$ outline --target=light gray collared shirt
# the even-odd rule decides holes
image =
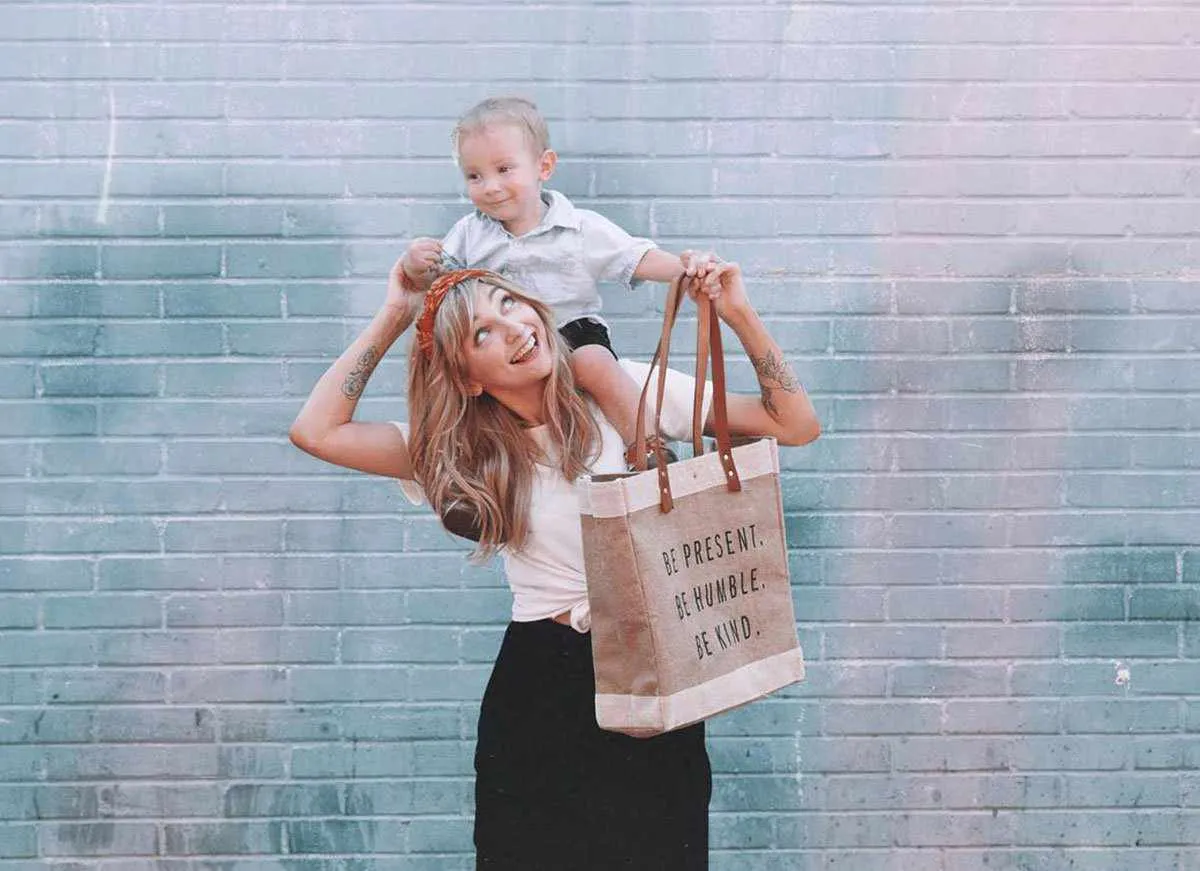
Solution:
[[[597,285],[602,281],[618,282],[631,289],[634,285],[633,273],[645,253],[656,246],[651,240],[634,237],[597,212],[575,207],[567,197],[555,191],[543,190],[542,197],[548,208],[538,226],[523,235],[514,237],[497,221],[477,210],[459,220],[441,242],[446,253],[472,268],[485,268],[497,271],[552,307],[559,326],[582,317],[598,318],[602,305]]]

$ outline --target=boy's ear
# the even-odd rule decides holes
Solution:
[[[557,163],[557,153],[550,149],[546,149],[542,154],[539,161],[539,179],[544,182],[549,180],[552,175]]]

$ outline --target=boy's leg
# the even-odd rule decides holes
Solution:
[[[627,448],[626,459],[631,470],[637,457],[646,452],[650,468],[655,466],[655,454],[649,451],[649,442],[658,440],[651,411],[647,407],[645,429],[648,444],[635,446],[637,409],[642,387],[621,368],[609,341],[607,326],[595,318],[585,317],[570,322],[561,327],[559,332],[572,350],[571,365],[577,385],[589,394],[618,432]],[[665,451],[667,463],[676,460],[673,452],[661,445]]]
[[[608,349],[601,345],[590,344],[578,347],[571,353],[571,364],[577,385],[590,395],[627,445],[633,442],[636,432],[636,416],[641,388],[621,367]]]

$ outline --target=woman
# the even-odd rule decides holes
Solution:
[[[702,724],[647,740],[601,731],[595,723],[589,625],[578,511],[572,484],[583,474],[625,471],[624,445],[613,426],[573,386],[568,358],[546,307],[497,274],[476,270],[448,272],[423,296],[404,290],[398,264],[392,269],[387,298],[371,323],[320,379],[290,431],[294,444],[321,459],[345,467],[419,483],[437,514],[470,517],[477,558],[500,553],[514,598],[513,615],[482,702],[478,729],[475,838],[478,869],[701,869],[707,867],[707,813],[711,782]],[[756,369],[760,396],[728,396],[728,420],[734,435],[772,435],[784,444],[806,444],[820,433],[812,405],[749,302],[737,264],[687,256],[689,293],[714,298],[718,315],[737,335]],[[410,353],[410,431],[398,424],[355,422],[352,417],[364,386],[381,357],[415,320],[418,332]],[[682,439],[690,430],[693,381],[682,373],[671,372],[663,412],[663,436]],[[636,379],[645,379],[646,365],[621,361]],[[713,423],[705,397],[706,430]]]

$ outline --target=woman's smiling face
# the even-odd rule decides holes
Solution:
[[[464,339],[463,350],[469,382],[506,404],[512,404],[505,398],[521,396],[526,400],[536,395],[539,404],[544,381],[552,372],[556,349],[544,323],[535,309],[507,290],[478,281],[474,291],[474,314],[471,327]]]

